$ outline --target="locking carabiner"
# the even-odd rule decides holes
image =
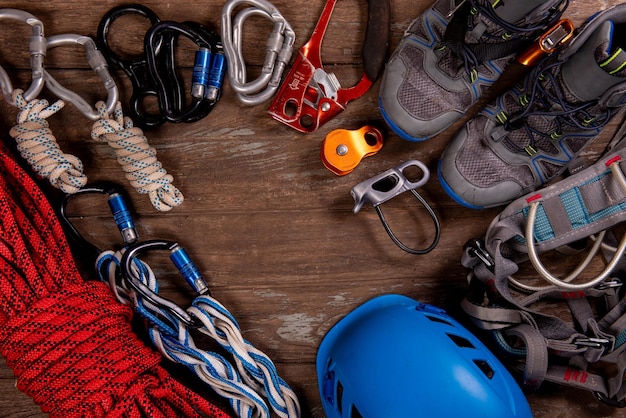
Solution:
[[[274,95],[280,84],[283,73],[291,58],[295,39],[295,33],[291,26],[278,10],[269,2],[265,0],[228,0],[222,10],[222,39],[228,66],[229,82],[241,102],[247,105],[253,105],[263,103]],[[243,29],[244,22],[251,16],[260,16],[274,23],[273,29],[266,42],[265,48],[266,52],[265,59],[260,75],[253,81],[247,81],[246,64],[242,53]],[[249,5],[238,12],[233,23],[232,16],[235,9],[242,4]]]
[[[198,327],[202,325],[191,315],[175,303],[159,295],[145,284],[140,277],[141,273],[136,267],[139,255],[152,250],[164,250],[169,251],[171,259],[177,269],[196,294],[200,295],[209,294],[208,285],[186,251],[176,242],[161,240],[151,240],[137,243],[127,248],[122,257],[120,264],[122,279],[133,289],[140,295],[148,300],[154,305],[165,310],[173,315],[186,325],[192,327]]]
[[[102,53],[97,48],[94,40],[87,36],[75,34],[63,34],[49,37],[46,43],[47,49],[51,49],[62,46],[73,45],[81,45],[85,50],[87,62],[100,78],[104,86],[108,93],[108,97],[106,103],[106,108],[109,115],[112,115],[119,100],[119,95],[117,86],[108,70],[108,65]],[[48,71],[44,70],[44,77],[48,88],[60,98],[74,104],[81,113],[91,120],[95,121],[101,118],[100,113],[78,94],[68,89],[59,83]]]
[[[359,82],[354,87],[342,88],[335,74],[326,72],[323,67],[321,56],[321,44],[333,10],[338,0],[328,0],[308,42],[300,48],[297,58],[269,108],[270,115],[275,119],[301,132],[313,132],[345,109],[347,103],[360,97],[367,92],[382,71],[386,57],[390,27],[390,7],[389,0],[368,0],[368,23],[362,52],[364,71]]]
[[[109,182],[101,182],[97,183],[91,183],[78,190],[76,193],[65,195],[61,203],[59,211],[59,217],[61,224],[65,227],[69,238],[73,241],[94,260],[103,252],[98,247],[84,238],[70,220],[67,214],[67,207],[72,199],[89,194],[102,194],[108,196],[107,202],[117,227],[125,244],[129,245],[137,241],[138,235],[126,198],[120,187],[113,183]]]
[[[382,223],[385,230],[394,243],[400,248],[406,252],[417,255],[425,254],[433,250],[438,243],[440,236],[440,223],[434,211],[424,198],[414,189],[416,189],[426,184],[429,179],[430,174],[428,169],[424,163],[416,160],[410,160],[397,166],[367,180],[358,184],[351,189],[351,194],[355,201],[355,205],[353,210],[356,214],[366,202],[373,205]],[[432,219],[435,229],[435,236],[431,244],[427,247],[423,249],[412,249],[401,242],[392,231],[382,212],[380,205],[406,191],[410,191],[414,195],[427,211]],[[407,178],[404,173],[409,167],[417,167],[421,172],[421,178],[416,181],[412,181]]]
[[[25,91],[23,95],[26,101],[30,101],[36,98],[41,92],[44,86],[44,58],[46,54],[46,40],[44,36],[44,30],[43,23],[33,15],[23,10],[6,8],[0,9],[0,20],[14,20],[26,23],[32,27],[32,33],[29,44],[31,74],[32,80],[30,85]],[[6,71],[0,65],[0,88],[5,99],[10,103],[12,102],[13,85]]]

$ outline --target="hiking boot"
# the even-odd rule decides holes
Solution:
[[[558,53],[544,60],[515,87],[495,100],[467,123],[454,137],[444,152],[439,165],[439,178],[445,190],[458,202],[468,207],[481,208],[502,205],[533,190],[564,172],[569,164],[601,131],[626,102],[626,53],[622,48],[626,48],[626,3],[609,9],[595,16],[584,25],[570,43]]]
[[[412,22],[386,66],[379,91],[379,104],[382,115],[392,130],[402,138],[412,141],[425,140],[443,131],[462,117],[477,100],[485,89],[494,83],[518,51],[529,45],[532,40],[556,22],[567,5],[569,0],[491,0],[439,0]]]

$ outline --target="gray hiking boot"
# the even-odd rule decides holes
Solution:
[[[556,22],[568,4],[568,0],[439,0],[412,22],[386,66],[379,91],[379,107],[384,118],[392,130],[402,138],[412,141],[422,141],[440,133],[462,117],[465,113],[478,99],[484,90],[495,82],[516,53],[528,46],[531,41]]]
[[[622,48],[626,49],[626,3],[611,8],[593,17],[578,32],[569,45],[557,54],[544,60],[514,88],[497,99],[471,120],[457,133],[444,152],[439,165],[439,178],[445,190],[458,202],[468,207],[481,208],[501,205],[532,191],[565,171],[568,165],[601,131],[614,115],[620,111],[626,103],[626,53]]]

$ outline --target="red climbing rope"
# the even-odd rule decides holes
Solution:
[[[18,388],[30,396],[50,417],[228,417],[223,411],[180,384],[159,366],[160,356],[142,343],[130,328],[131,309],[118,303],[105,283],[83,281],[76,268],[63,232],[54,212],[39,188],[12,158],[4,146],[0,145],[0,353],[16,375]]]

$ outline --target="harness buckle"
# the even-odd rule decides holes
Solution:
[[[468,251],[469,255],[473,256],[477,258],[486,266],[489,271],[493,273],[495,266],[495,262],[492,257],[484,247],[484,243],[479,239],[472,239],[465,244],[466,251]]]
[[[584,337],[574,339],[573,344],[579,347],[583,347],[596,348],[598,349],[603,348],[605,349],[610,348],[611,342],[609,339],[604,338]]]
[[[595,287],[597,290],[604,290],[614,288],[619,288],[623,286],[623,282],[617,279],[613,279],[613,280],[603,282],[599,284]]]

